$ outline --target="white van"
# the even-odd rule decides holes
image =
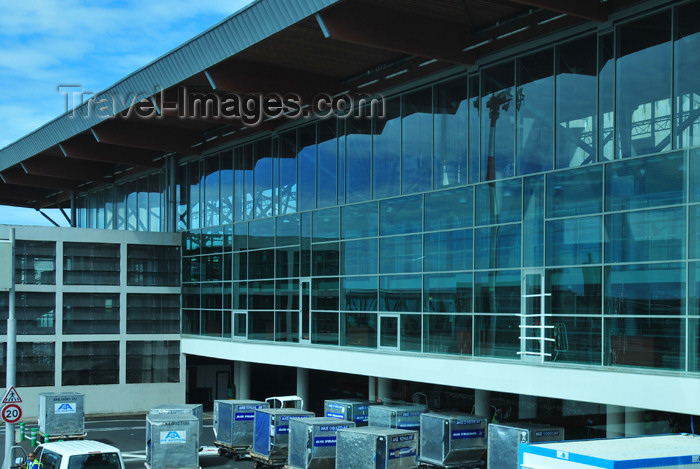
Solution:
[[[33,451],[42,464],[42,469],[126,469],[118,448],[100,442],[88,440],[72,440],[74,441],[50,442],[37,446]]]

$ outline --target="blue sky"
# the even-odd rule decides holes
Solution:
[[[65,96],[58,93],[57,86],[64,84],[79,84],[85,92],[97,92],[106,88],[125,76],[152,61],[249,4],[252,0],[124,0],[120,1],[46,0],[12,1],[0,1],[0,149],[15,141],[65,112]],[[0,224],[51,225],[40,214],[33,210],[0,206]],[[52,218],[63,225],[67,225],[65,218],[56,211],[50,211]]]

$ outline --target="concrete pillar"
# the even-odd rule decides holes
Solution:
[[[524,395],[520,394],[519,397],[519,404],[518,411],[520,420],[529,420],[537,418],[537,396]]]
[[[625,407],[624,411],[625,413],[625,422],[624,429],[626,437],[631,436],[637,436],[645,434],[644,420],[644,411],[640,409],[628,407]]]
[[[371,401],[376,401],[377,399],[377,378],[371,376],[369,377],[368,378],[368,399]]]
[[[382,400],[391,399],[391,380],[386,378],[378,378],[377,393],[377,397]]]
[[[297,368],[296,391],[296,395],[302,398],[304,407],[304,409],[307,409],[309,405],[308,402],[308,369],[302,368]]]
[[[490,420],[492,411],[490,405],[490,391],[475,389],[475,402],[474,411],[476,415],[482,416]]]
[[[235,365],[237,365],[234,369],[236,380],[236,389],[237,399],[250,399],[250,363],[246,362],[236,362]]]
[[[609,438],[620,437],[624,436],[625,428],[625,410],[623,407],[614,405],[607,405],[606,410],[606,437]]]

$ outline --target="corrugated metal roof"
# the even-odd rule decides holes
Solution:
[[[258,0],[189,41],[126,77],[101,93],[101,95],[126,97],[130,94],[150,92],[158,87],[166,89],[210,67],[340,0]],[[17,141],[0,150],[0,171],[8,168],[102,122],[108,117],[94,113],[86,117],[75,118],[67,112]],[[81,116],[87,103],[76,110]],[[127,106],[121,106],[116,112],[124,111]]]

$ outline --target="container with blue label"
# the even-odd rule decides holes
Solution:
[[[191,414],[147,414],[146,419],[146,467],[150,469],[194,469],[199,467],[199,418]]]
[[[420,404],[389,404],[387,405],[372,405],[369,409],[369,426],[375,426],[420,431],[420,415],[428,411],[427,406]]]
[[[337,431],[356,427],[354,422],[328,417],[317,417],[304,419],[290,419],[289,436],[289,448],[288,467],[292,469],[326,469],[335,467],[337,436]]]
[[[591,440],[583,440],[520,445],[520,467],[527,469],[621,469],[625,468],[672,469],[700,469],[700,436],[689,434],[676,434]]]
[[[203,434],[203,404],[163,404],[150,409],[149,413],[155,415],[157,414],[172,415],[191,414],[198,418],[200,423],[199,428],[199,435]]]
[[[465,467],[479,463],[487,448],[486,439],[487,421],[484,417],[461,413],[423,413],[420,417],[420,461],[442,468]]]
[[[292,408],[278,408],[276,409],[261,409],[255,410],[254,423],[253,449],[250,454],[253,459],[269,465],[282,463],[286,462],[288,454],[289,434],[290,419],[306,419],[316,417],[313,412]]]
[[[48,434],[53,438],[61,438],[82,437],[85,435],[84,414],[84,394],[76,392],[52,393],[39,393],[39,404],[38,425],[40,434],[44,435]]]
[[[352,421],[358,426],[367,426],[369,418],[369,406],[374,405],[381,405],[381,403],[362,399],[335,399],[331,400],[325,400],[324,405],[324,416],[344,420]]]
[[[269,408],[269,404],[265,402],[254,400],[214,400],[213,415],[214,444],[220,448],[224,448],[236,453],[242,453],[246,452],[247,448],[253,445],[253,437],[255,410]]]
[[[419,438],[417,431],[371,426],[337,430],[336,463],[335,467],[345,469],[414,469],[418,467],[418,461],[417,456],[418,452]]]
[[[557,441],[564,441],[564,428],[526,422],[519,422],[506,424],[488,424],[488,445],[487,469],[520,469],[518,458],[519,444],[526,443]]]

